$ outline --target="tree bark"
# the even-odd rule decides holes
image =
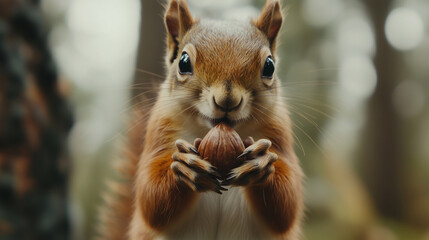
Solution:
[[[73,122],[71,111],[60,89],[55,64],[48,48],[46,36],[38,9],[37,1],[2,1],[0,7],[0,160],[0,239],[8,240],[51,239],[70,239],[70,227],[67,196],[68,188],[69,164],[66,146],[66,138]]]

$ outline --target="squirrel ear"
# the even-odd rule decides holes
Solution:
[[[168,8],[165,14],[165,23],[167,30],[168,35],[167,44],[168,52],[170,59],[171,64],[177,56],[178,45],[181,40],[186,32],[190,29],[194,22],[185,0],[171,0]]]
[[[282,14],[280,9],[280,5],[278,0],[267,0],[265,5],[260,16],[254,24],[266,35],[269,41],[272,48],[274,48],[275,42],[281,26],[283,19]]]

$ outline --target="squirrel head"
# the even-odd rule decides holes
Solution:
[[[167,30],[167,57],[169,91],[172,96],[184,96],[176,98],[178,103],[182,104],[183,108],[193,108],[192,112],[212,126],[220,122],[226,122],[231,125],[242,122],[253,117],[264,115],[264,112],[270,111],[275,103],[278,92],[278,80],[275,69],[276,61],[275,51],[277,38],[283,19],[278,0],[267,0],[259,18],[248,22],[230,21],[219,21],[193,18],[184,0],[171,0],[165,15],[165,23]]]

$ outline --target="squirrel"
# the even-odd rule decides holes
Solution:
[[[156,102],[145,117],[135,116],[136,126],[130,136],[127,154],[128,162],[121,171],[129,180],[128,184],[116,186],[117,198],[110,198],[108,210],[104,214],[104,222],[100,231],[101,239],[124,239],[135,240],[158,239],[272,239],[298,240],[301,235],[300,227],[303,215],[302,184],[303,174],[293,148],[291,124],[287,107],[283,100],[280,81],[276,73],[278,58],[275,53],[278,34],[283,21],[279,0],[268,0],[258,18],[248,22],[201,19],[192,17],[185,0],[170,0],[164,17],[167,34],[167,45],[166,54],[167,76],[160,88]],[[228,179],[222,179],[214,167],[196,151],[203,135],[220,122],[228,123],[241,136],[251,136],[244,140],[246,161],[240,166],[231,170]],[[142,116],[144,111],[139,111]]]

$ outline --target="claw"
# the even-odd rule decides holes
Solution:
[[[222,191],[226,191],[229,189],[223,188],[220,184],[220,180],[222,180],[222,176],[217,172],[217,169],[200,157],[196,146],[192,146],[185,141],[180,139],[176,141],[176,145],[179,150],[172,155],[173,162],[171,164],[171,168],[173,171],[177,180],[182,182],[195,191],[200,192],[213,191],[219,194],[222,194]],[[198,138],[196,141],[198,146]],[[194,154],[199,155],[195,156]]]
[[[222,176],[217,172],[213,169],[210,171],[210,175],[214,177],[219,180],[223,179],[222,178]]]
[[[221,186],[226,186],[230,185],[231,181],[232,183],[232,178],[231,180],[226,180],[222,181]]]
[[[251,152],[249,151],[244,151],[243,153],[238,156],[237,155],[237,159],[238,159],[245,156]]]
[[[219,181],[218,180],[214,178],[210,178],[210,181],[215,185],[217,186],[215,187],[219,187],[217,188],[221,187]]]
[[[225,180],[226,180],[233,177],[235,175],[233,174],[235,173],[232,172],[228,173]]]
[[[226,179],[222,181],[220,185],[223,186],[230,185],[231,183],[235,178],[232,174],[231,176],[227,177]]]
[[[191,151],[199,156],[200,156],[200,155],[196,148],[194,147],[190,147],[190,149]]]

